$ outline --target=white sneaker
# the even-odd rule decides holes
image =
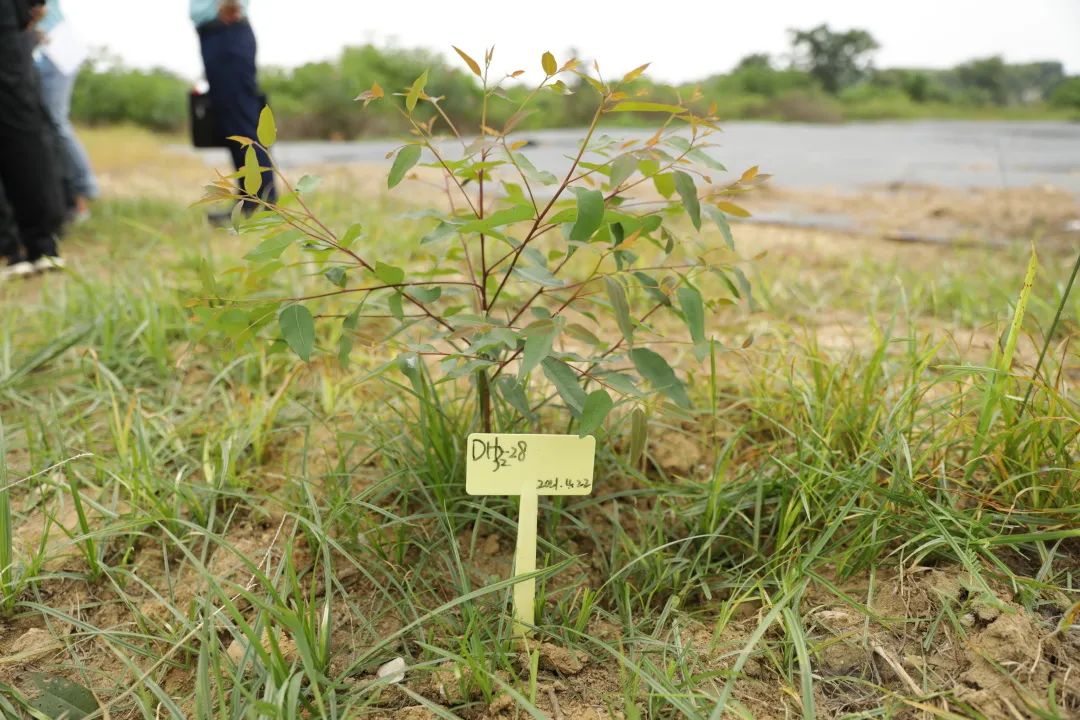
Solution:
[[[0,283],[10,279],[27,277],[37,272],[36,264],[26,261],[21,261],[0,267]]]
[[[32,266],[34,271],[45,272],[64,269],[67,265],[65,260],[58,256],[42,256],[35,261]]]

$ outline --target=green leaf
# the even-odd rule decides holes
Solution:
[[[422,303],[431,303],[436,301],[442,296],[442,288],[438,286],[430,287],[416,287],[410,291],[411,296]]]
[[[478,77],[482,77],[482,72],[478,63],[458,47],[452,45],[452,47],[463,60],[474,74]]]
[[[248,314],[247,325],[245,333],[242,333],[241,340],[245,336],[251,337],[257,331],[271,322],[277,314],[278,305],[268,303],[252,309]]]
[[[347,370],[349,366],[350,358],[354,343],[351,333],[344,331],[339,340],[337,357],[341,368]]]
[[[643,393],[638,389],[637,384],[638,379],[634,376],[624,373],[612,371],[595,371],[591,374],[606,387],[608,387],[617,392],[627,396],[638,397],[643,397]]]
[[[677,377],[673,370],[664,358],[655,352],[646,348],[636,348],[630,351],[631,360],[637,370],[650,384],[657,391],[666,395],[677,404],[685,408],[690,408],[690,401],[683,384]]]
[[[388,297],[387,302],[390,313],[396,319],[400,321],[404,320],[403,301],[403,294],[398,290]]]
[[[669,255],[672,253],[675,245],[675,239],[673,235],[665,228],[662,231],[662,236],[666,241],[664,252]]]
[[[403,269],[377,261],[374,269],[374,273],[379,280],[388,285],[397,285],[402,283],[405,277],[405,273]]]
[[[262,186],[262,171],[254,147],[249,146],[245,154],[245,162],[243,170],[244,188],[247,193],[252,196],[257,196]]]
[[[439,224],[430,232],[421,238],[420,243],[422,245],[438,241],[451,236],[458,231],[458,226],[445,222],[439,222]]]
[[[551,52],[545,52],[542,57],[542,68],[547,76],[551,76],[557,74],[558,68],[556,60]]]
[[[696,288],[685,286],[678,289],[677,296],[693,341],[698,344],[705,340],[705,325],[704,304],[701,294]]]
[[[612,188],[616,188],[620,186],[637,170],[638,164],[638,160],[632,155],[622,155],[613,162],[611,168],[610,183]]]
[[[556,338],[559,333],[559,326],[551,320],[543,320],[532,324],[524,330],[526,337],[520,368],[518,374],[520,378],[524,378],[541,362],[550,355]]]
[[[645,449],[647,438],[647,419],[644,411],[640,408],[635,408],[631,414],[631,435],[629,451],[630,459],[630,463],[635,465],[640,461]]]
[[[565,329],[568,335],[582,342],[598,347],[604,344],[596,335],[582,325],[575,323],[568,325]]]
[[[683,202],[684,207],[693,224],[696,229],[700,230],[701,226],[701,209],[694,180],[690,175],[682,171],[675,171],[674,176],[674,180],[675,186]]]
[[[312,192],[318,188],[322,182],[322,177],[315,175],[305,175],[298,181],[295,188],[297,193],[302,194],[307,194]]]
[[[257,134],[260,144],[268,148],[276,143],[277,139],[277,129],[274,116],[271,108],[267,105],[261,111],[257,129]]]
[[[687,153],[693,148],[691,141],[687,138],[677,135],[668,136],[664,141],[664,143],[678,150],[683,153]]]
[[[604,83],[588,75],[580,75],[596,92],[602,96],[606,96],[608,91],[608,90]]]
[[[646,63],[625,74],[621,82],[626,83],[630,82],[641,76],[650,65],[652,63]]]
[[[742,295],[746,297],[751,310],[755,312],[761,309],[753,295],[751,283],[741,269],[737,267],[732,267],[731,270],[735,275],[739,286],[742,291]]]
[[[297,238],[295,234],[287,232],[267,239],[243,257],[250,262],[264,262],[270,260],[277,259]]]
[[[414,82],[406,96],[406,106],[409,113],[414,110],[418,100],[422,94],[428,78],[428,72],[425,70]]]
[[[309,361],[314,347],[315,331],[313,318],[310,312],[305,306],[298,304],[287,306],[279,315],[279,324],[283,338],[291,349],[305,362]]]
[[[546,377],[552,382],[560,396],[575,415],[579,415],[583,411],[586,398],[586,394],[579,384],[576,371],[563,361],[549,357],[543,360],[542,365]]]
[[[520,266],[514,268],[514,274],[519,276],[527,280],[541,285],[547,287],[562,287],[565,283],[552,274],[547,268],[536,266]]]
[[[598,389],[587,396],[583,409],[579,427],[579,435],[583,437],[597,430],[602,424],[613,407],[613,402],[607,391],[603,389]]]
[[[645,233],[651,233],[661,227],[663,220],[662,216],[658,214],[652,214],[641,218],[642,222],[642,226]]]
[[[725,214],[718,209],[710,205],[705,205],[705,211],[715,223],[729,249],[735,251],[735,246],[733,236]]]
[[[344,288],[347,282],[347,274],[345,269],[341,267],[331,267],[324,272],[324,276],[333,284],[341,288]]]
[[[624,337],[630,345],[633,345],[634,324],[630,316],[629,305],[623,285],[610,276],[604,278],[608,296],[615,314],[617,323]]]
[[[558,183],[558,178],[552,173],[548,171],[540,171],[523,153],[514,153],[512,156],[515,163],[528,180],[545,185],[552,185]]]
[[[622,101],[611,108],[609,112],[660,112],[674,114],[681,114],[687,112],[682,106],[651,102],[629,101]]]
[[[418,145],[407,145],[399,151],[394,160],[388,178],[388,188],[393,188],[399,184],[404,178],[407,172],[418,163],[422,153],[422,148]]]
[[[93,694],[86,688],[71,682],[64,678],[35,673],[30,676],[32,681],[42,693],[28,703],[31,707],[52,720],[81,720],[99,711],[100,707]]]
[[[363,225],[358,223],[350,226],[339,240],[339,245],[345,248],[348,248],[359,238],[363,231]]]
[[[535,211],[531,203],[523,203],[497,211],[482,219],[475,219],[461,226],[459,232],[466,233],[487,233],[500,227],[516,223],[534,219]]]
[[[674,193],[676,189],[674,177],[671,173],[655,174],[652,179],[658,192],[665,198],[670,198]]]
[[[600,191],[581,188],[572,188],[577,198],[577,219],[570,232],[570,241],[587,241],[600,226],[602,222],[604,213],[604,196]]]
[[[519,412],[524,417],[531,419],[535,417],[529,402],[523,385],[514,378],[506,375],[502,375],[497,379],[495,384],[497,390],[510,406]]]
[[[725,172],[727,167],[700,149],[694,148],[688,152],[687,157],[696,161],[714,170],[721,172]]]
[[[359,326],[360,314],[364,307],[365,301],[363,301],[345,317],[342,323],[343,328],[349,330],[354,330]]]

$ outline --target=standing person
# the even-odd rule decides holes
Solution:
[[[0,268],[0,274],[4,274],[8,266],[15,264],[21,256],[21,242],[13,211],[7,199],[2,183],[0,183],[0,259],[6,260]]]
[[[43,108],[26,32],[43,15],[43,0],[0,0],[0,140],[0,179],[18,234],[18,245],[0,248],[6,254],[7,266],[0,269],[0,280],[64,266],[59,254],[57,237],[64,219],[59,176],[49,139],[50,128]]]
[[[45,17],[38,26],[41,42],[35,53],[35,63],[39,73],[45,106],[59,139],[59,149],[63,162],[65,188],[74,205],[74,221],[86,220],[90,216],[89,201],[98,198],[98,185],[87,154],[76,133],[70,119],[71,98],[78,70],[59,66],[50,51],[50,42],[76,42],[66,33],[54,38],[53,33],[65,23],[59,0],[47,0]],[[80,57],[85,57],[85,51],[81,51]]]
[[[191,17],[198,32],[211,102],[218,121],[218,131],[223,137],[238,136],[256,138],[260,113],[263,108],[263,99],[258,90],[256,70],[256,40],[247,15],[250,0],[190,0]],[[273,172],[267,169],[263,174],[261,197],[268,202],[275,202],[277,198]],[[246,149],[240,143],[230,142],[229,147],[235,168],[240,169],[244,164]],[[270,168],[270,157],[262,150],[256,150],[260,167]],[[244,203],[244,211],[248,216],[259,207],[253,200]]]

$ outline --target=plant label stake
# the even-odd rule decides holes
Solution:
[[[591,493],[594,474],[595,438],[591,436],[530,434],[473,433],[468,438],[466,491],[473,496],[520,495],[519,521],[514,566],[515,578],[535,573],[537,552],[538,497],[542,495],[584,496]],[[515,634],[525,636],[534,623],[535,577],[515,583],[513,594]]]

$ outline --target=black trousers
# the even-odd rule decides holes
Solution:
[[[199,27],[200,43],[210,96],[217,118],[219,131],[224,137],[239,136],[256,139],[259,117],[263,107],[263,98],[258,89],[256,69],[256,38],[247,20],[231,24],[213,23]],[[266,170],[264,174],[260,196],[271,203],[277,200],[273,171]],[[238,143],[230,142],[229,147],[235,167],[239,170],[244,164],[246,149]],[[261,150],[256,150],[260,167],[270,167],[270,158]],[[254,203],[249,203],[245,210],[254,211]]]
[[[60,176],[28,44],[20,23],[21,7],[13,0],[0,0],[0,182],[6,202],[0,200],[0,226],[6,215],[14,221],[21,247],[0,247],[9,260],[20,259],[32,260],[58,254],[57,239],[63,220],[63,206]],[[9,219],[8,230],[0,228],[0,242],[12,236]]]

